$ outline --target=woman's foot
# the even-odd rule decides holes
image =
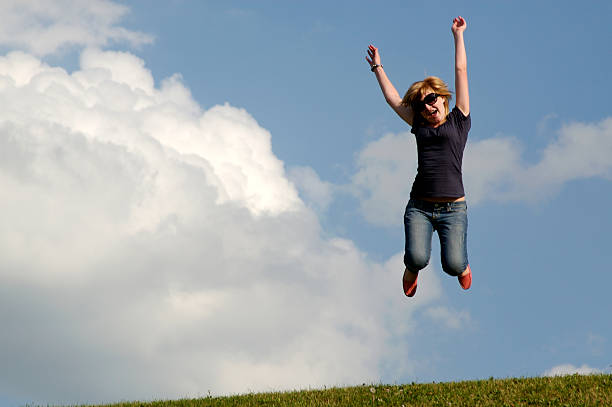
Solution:
[[[415,295],[417,287],[417,283],[418,273],[413,273],[406,269],[403,276],[403,289],[406,296],[411,297]]]
[[[469,289],[471,287],[472,279],[472,275],[471,270],[469,265],[468,265],[465,271],[460,275],[458,277],[459,282],[462,288],[465,290]]]

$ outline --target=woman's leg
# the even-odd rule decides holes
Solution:
[[[429,264],[431,249],[431,240],[433,231],[433,227],[430,218],[426,212],[415,207],[412,200],[408,204],[404,217],[405,235],[405,248],[404,263],[406,267],[403,277],[403,283],[404,291],[407,296],[412,296],[416,291],[416,280],[418,276],[418,272]]]
[[[441,250],[441,258],[443,270],[448,274],[452,276],[461,276],[465,277],[470,272],[467,251],[467,230],[468,226],[467,211],[467,205],[463,202],[459,203],[452,203],[444,210],[436,220],[436,229],[439,235]]]

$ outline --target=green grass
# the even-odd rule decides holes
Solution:
[[[109,405],[119,407],[134,407],[138,406],[157,407],[256,406],[357,406],[361,407],[374,406],[442,406],[446,407],[453,406],[514,406],[612,406],[612,375],[571,375],[573,376],[511,379],[497,379],[444,383],[396,385],[369,385],[353,387],[303,391],[254,394],[224,397],[209,397],[197,399],[186,399],[174,401],[128,402]]]

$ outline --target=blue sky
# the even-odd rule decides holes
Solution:
[[[190,396],[378,382],[399,383],[542,375],[558,372],[609,372],[612,359],[609,289],[612,176],[612,114],[607,98],[612,91],[611,5],[608,1],[576,2],[455,1],[431,2],[153,1],[113,2],[99,1],[70,13],[67,1],[57,1],[58,11],[36,5],[22,12],[9,4],[3,12],[11,23],[1,32],[0,97],[10,108],[0,116],[0,133],[4,152],[0,180],[8,198],[0,209],[9,227],[1,236],[0,276],[4,293],[0,321],[5,327],[0,404],[98,402]],[[401,93],[426,75],[442,76],[453,89],[452,18],[465,16],[472,124],[463,166],[469,211],[469,254],[475,282],[467,293],[441,271],[436,236],[430,266],[424,272],[416,299],[406,299],[401,292],[402,214],[414,176],[416,155],[409,129],[388,107],[365,60],[367,44],[378,46],[386,72]],[[31,32],[47,27],[55,42],[43,43]],[[55,23],[81,34],[64,36]]]

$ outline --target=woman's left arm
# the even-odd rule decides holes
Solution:
[[[467,68],[467,60],[464,41],[463,34],[467,26],[465,19],[460,16],[453,20],[452,31],[454,37],[455,49],[455,76],[456,98],[456,105],[462,112],[465,116],[469,115],[470,110]]]

